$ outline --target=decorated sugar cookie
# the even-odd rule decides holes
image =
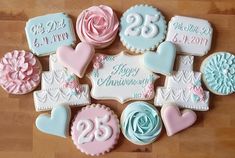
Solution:
[[[165,86],[166,87],[158,87],[157,90],[155,98],[154,103],[157,106],[162,106],[169,103],[172,103],[182,108],[186,108],[195,110],[200,111],[205,111],[209,110],[209,93],[208,91],[204,91],[201,85],[201,73],[199,72],[194,72],[193,69],[193,56],[179,56],[177,61],[179,61],[178,66],[178,71],[174,71],[172,75],[166,77]]]
[[[203,56],[204,55],[210,50],[212,41],[212,36],[213,30],[210,24],[207,20],[195,18],[180,16],[174,16],[170,21],[168,25],[168,30],[167,34],[166,41],[170,41],[176,45],[177,52],[189,55],[199,56]]]
[[[60,106],[60,104],[55,106],[54,107],[51,112],[51,117],[50,115],[45,113],[38,116],[35,123],[37,128],[41,131],[45,133],[67,138],[65,137],[69,136],[69,126],[71,114],[71,110],[70,110],[69,106],[61,104]]]
[[[29,47],[32,51],[32,52],[38,56],[44,56],[50,54],[54,54],[58,47],[59,47],[63,45],[73,45],[76,40],[72,22],[68,15],[64,13],[54,13],[56,14],[51,14],[40,16],[30,19],[29,20],[26,24],[25,30]]]
[[[72,73],[65,68],[60,64],[59,64],[57,59],[53,54],[50,58],[49,63],[50,67],[50,71],[44,71],[42,74],[41,86],[41,90],[35,91],[33,95],[34,97],[34,102],[36,111],[44,111],[53,109],[54,106],[58,104],[64,104],[74,106],[81,106],[85,105],[90,104],[90,94],[89,86],[86,84],[80,84],[75,74]]]
[[[197,118],[197,117],[196,113],[191,110],[187,109],[180,111],[178,107],[173,104],[166,104],[168,105],[164,105],[161,109],[161,114],[163,122],[165,126],[166,130],[168,136],[171,136],[177,133],[178,132],[183,130],[189,127],[193,124],[194,124]]]
[[[7,92],[11,94],[25,94],[34,90],[39,84],[40,83],[41,65],[39,61],[31,52],[27,52],[23,50],[19,51],[18,50],[14,50],[14,51],[6,53],[0,61],[0,84],[3,89]]]
[[[120,39],[124,46],[128,49],[137,53],[143,53],[146,51],[155,49],[164,39],[165,37],[167,25],[166,24],[164,16],[162,15],[160,11],[155,8],[151,6],[145,5],[137,5],[130,8],[122,15],[120,25],[120,34],[119,32]]]
[[[80,42],[82,43],[77,44],[76,48],[74,49],[68,46],[62,46],[58,48],[56,52],[59,63],[63,65],[65,67],[70,71],[75,74],[80,78],[82,78],[84,75],[88,65],[92,59],[95,53],[95,50],[93,46],[85,42]]]
[[[141,55],[136,56],[132,56],[125,53],[126,52],[122,52],[117,55],[112,55],[96,54],[93,60],[93,68],[92,72],[88,74],[89,79],[91,80],[92,84],[91,96],[96,99],[114,99],[122,103],[126,102],[130,100],[151,100],[154,96],[154,84],[155,80],[159,78],[159,77],[141,65],[141,61],[142,57]]]
[[[110,151],[118,141],[120,130],[119,125],[119,121],[116,114],[109,108],[103,105],[96,104],[92,104],[85,107],[80,111],[78,113],[72,125],[71,130],[72,139],[77,148],[82,152],[87,154],[88,155],[97,156],[105,153]]]
[[[101,5],[99,6],[93,6],[84,10],[77,18],[76,29],[78,36],[79,37],[81,41],[86,42],[92,45],[96,48],[103,48],[108,46],[115,40],[117,33],[119,29],[119,22],[117,17],[114,11],[109,6]]]
[[[130,141],[135,144],[140,145],[146,145],[151,143],[155,141],[160,134],[162,129],[162,122],[159,114],[156,108],[152,105],[146,102],[142,102],[138,101],[139,102],[134,102],[128,105],[127,106],[122,113],[121,118],[121,127],[123,135]]]
[[[201,71],[203,75],[203,80],[208,89],[213,93],[217,94],[218,95],[228,95],[234,92],[235,92],[235,55],[232,54],[227,52],[216,52],[211,55],[204,60],[201,66]]]
[[[165,75],[171,75],[173,70],[175,59],[176,53],[176,49],[174,44],[170,42],[166,41],[160,44],[156,52],[152,52],[150,51],[146,52],[143,56],[143,63],[145,67],[152,71],[156,73],[159,73]]]

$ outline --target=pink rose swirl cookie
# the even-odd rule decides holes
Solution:
[[[0,62],[0,84],[3,89],[9,93],[14,94],[25,94],[33,90],[37,87],[40,82],[40,78],[41,70],[42,70],[41,65],[39,61],[33,54],[29,52],[25,52],[24,50],[18,51],[19,50],[14,50],[14,51],[6,53]]]
[[[93,6],[85,10],[78,16],[76,26],[76,30],[79,37],[81,41],[86,42],[92,45],[96,48],[103,48],[108,46],[113,42],[116,37],[119,27],[119,22],[117,17],[114,11],[109,6],[101,5],[99,6]]]
[[[97,156],[106,152],[109,152],[114,146],[117,142],[119,137],[120,129],[119,125],[119,121],[116,114],[106,106],[98,104],[93,104],[85,107],[80,111],[78,113],[73,123],[71,133],[73,142],[77,147],[80,150],[88,155]]]

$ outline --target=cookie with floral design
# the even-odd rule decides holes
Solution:
[[[40,76],[42,68],[40,63],[38,59],[30,52],[27,52],[23,50],[17,51],[19,50],[14,50],[14,51],[6,53],[0,61],[0,84],[3,89],[7,92],[13,94],[25,94],[33,90],[37,87],[40,82]]]

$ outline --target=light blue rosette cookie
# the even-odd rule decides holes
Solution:
[[[136,5],[130,8],[122,15],[120,23],[120,34],[119,32],[120,39],[124,46],[131,51],[138,53],[143,53],[146,51],[153,50],[164,40],[166,32],[167,27],[165,19],[161,12],[155,8],[151,6],[145,5]]]
[[[227,95],[232,93],[235,92],[235,55],[232,54],[227,52],[218,52],[211,55],[204,60],[201,66],[202,77],[205,84],[210,91],[218,95]]]
[[[149,144],[155,141],[160,134],[162,129],[162,122],[159,114],[156,108],[152,105],[148,103],[140,101],[136,102],[134,102],[128,105],[124,110],[121,116],[121,126],[123,134],[128,140],[135,144],[140,145],[144,145]]]

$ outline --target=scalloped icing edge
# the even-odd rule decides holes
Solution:
[[[146,51],[152,51],[156,49],[159,45],[159,44],[163,42],[166,37],[168,27],[166,22],[165,18],[161,12],[161,11],[151,5],[145,4],[138,4],[140,5],[136,5],[131,7],[125,11],[120,19],[120,26],[119,30],[120,28],[118,35],[119,33],[120,40],[125,47],[132,52],[138,54],[142,54]],[[165,25],[166,25],[166,28],[164,32],[163,31],[163,36],[161,40],[153,46],[149,48],[142,49],[134,48],[134,47],[129,45],[123,38],[121,35],[120,31],[121,29],[121,22],[123,19],[125,14],[130,10],[136,8],[134,7],[138,7],[140,6],[146,7],[150,7],[152,8],[158,12],[159,12]]]
[[[157,108],[153,105],[147,102],[141,101],[136,101],[138,102],[142,102],[148,105],[153,108],[156,112],[158,116],[161,121],[160,120],[161,124],[161,128],[159,134],[156,136],[157,137],[148,143],[141,143],[143,144],[135,142],[133,143],[133,141],[129,138],[125,136],[124,132],[122,132],[123,135],[127,140],[134,144],[139,145],[147,145],[152,143],[156,141],[160,136],[162,132],[163,126],[162,118],[161,117],[160,113]],[[124,118],[123,114],[124,113],[122,112],[120,120],[121,123]],[[121,131],[123,131],[123,127],[121,125]],[[126,109],[122,110],[124,111]],[[126,106],[127,107],[129,104]]]
[[[73,40],[71,44],[67,46],[73,46],[71,47],[75,46],[77,40],[76,37],[75,31],[73,27],[73,23],[72,20],[68,14],[64,12],[59,12],[57,13],[52,13],[39,16],[31,18],[26,22],[25,28],[25,32],[26,32],[28,31],[26,31],[26,27],[28,23],[29,22],[34,19],[37,18],[52,14],[64,14],[69,20],[70,27],[69,27],[71,32],[73,35]],[[32,47],[31,49],[28,43],[29,48],[32,52],[33,54],[40,57],[47,56],[53,54],[57,53],[55,52],[57,51],[44,52],[41,54],[36,53],[38,52],[33,51]],[[27,38],[27,43],[28,41],[28,36]],[[26,37],[27,35],[27,33],[26,33]]]
[[[168,23],[168,26],[173,22],[171,21],[173,21],[178,17],[184,17],[196,19],[203,20],[208,23],[208,27],[209,25],[212,31],[212,35],[214,30],[210,22],[207,20],[199,18],[191,17],[188,16],[174,15],[170,20]],[[196,55],[193,53],[184,52],[176,51],[177,54],[181,55],[196,56],[203,56],[207,54],[211,49],[212,42],[213,40],[213,36],[212,36],[211,45],[210,43],[210,48],[209,48],[204,52],[200,55],[196,54]],[[169,26],[168,28],[167,26],[167,30],[166,37],[167,37],[169,30]]]
[[[112,110],[108,107],[104,105],[100,104],[92,104],[88,105],[84,107],[79,111],[77,113],[74,118],[72,122],[71,128],[71,132],[70,132],[72,136],[73,131],[74,132],[72,128],[74,126],[74,122],[76,118],[79,113],[85,110],[88,110],[92,108],[100,108],[105,110],[111,114],[115,119],[116,117],[115,121],[116,119],[117,126],[119,130],[117,131],[116,136],[115,143],[110,147],[104,151],[100,153],[96,154],[91,154],[87,152],[80,148],[79,147],[79,146],[74,143],[75,141],[73,137],[70,138],[72,139],[74,144],[77,148],[78,149],[83,153],[87,154],[85,155],[97,156],[104,155],[106,153],[110,152],[118,142],[118,140],[120,136],[120,123],[118,117],[114,112],[113,110]]]
[[[228,53],[233,55],[235,55],[229,52],[225,52],[221,51],[222,52],[215,52],[204,59],[202,63],[201,62],[200,71],[202,74],[202,80],[204,83],[207,89],[211,92],[217,95],[221,95],[224,96],[229,95],[233,93],[235,92],[232,92],[227,94],[219,93],[211,89],[207,84],[207,82],[205,82],[205,77],[204,76],[203,69],[207,61],[214,56],[218,54],[224,53]]]

